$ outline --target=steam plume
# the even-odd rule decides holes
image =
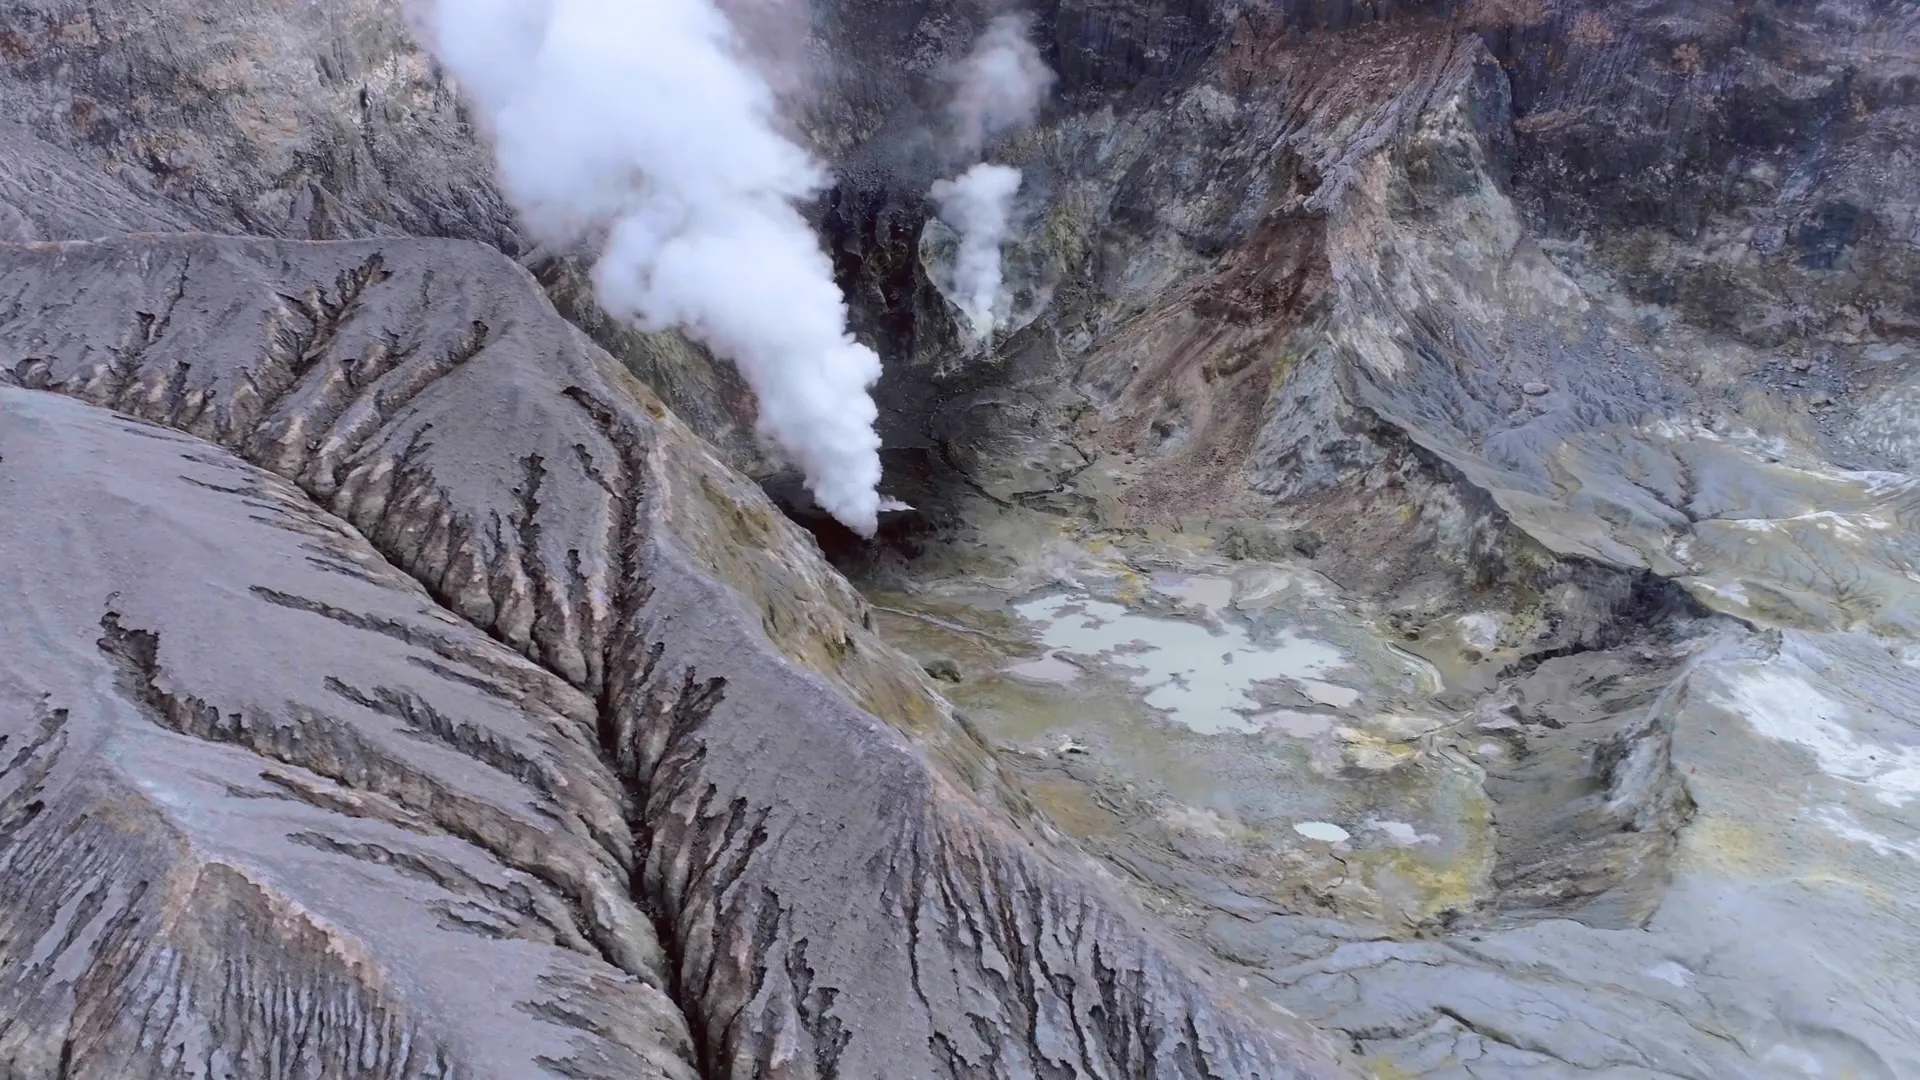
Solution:
[[[938,180],[931,189],[941,217],[959,234],[960,242],[953,273],[961,307],[975,338],[984,340],[992,332],[996,319],[996,304],[1002,283],[1001,246],[1008,230],[1012,201],[1023,179],[1020,171],[1007,165],[978,163],[954,180]]]
[[[967,157],[978,158],[989,139],[1032,123],[1055,77],[1027,36],[1029,19],[1018,14],[995,17],[956,71],[958,86],[949,107],[956,144]],[[1013,199],[1022,182],[1022,172],[1009,166],[979,162],[955,179],[936,181],[931,192],[943,220],[955,230],[960,239],[954,272],[958,301],[975,341],[988,340],[996,322],[998,297],[1003,280],[1001,246],[1008,232]]]
[[[948,107],[959,151],[976,159],[990,139],[1031,124],[1056,78],[1027,36],[1030,18],[1021,14],[1005,14],[992,19],[968,56],[955,70],[959,85]]]
[[[845,303],[818,240],[795,207],[827,186],[824,169],[775,127],[775,98],[764,79],[740,60],[731,24],[709,0],[439,0],[435,21],[438,54],[483,113],[494,135],[502,185],[534,235],[545,242],[568,244],[605,237],[593,276],[599,301],[608,312],[653,331],[675,326],[735,363],[758,396],[760,432],[797,462],[821,507],[863,536],[875,532],[880,472],[875,405],[867,391],[881,374],[878,356],[848,335]]]

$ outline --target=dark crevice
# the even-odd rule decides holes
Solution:
[[[348,384],[357,391],[356,397],[340,406],[333,416],[322,415],[318,428],[331,438],[354,404],[370,398],[372,416],[358,424],[332,453],[314,455],[302,476],[296,479],[320,502],[339,489],[342,482],[340,471],[360,465],[361,455],[379,433],[389,430],[394,419],[424,391],[477,357],[486,348],[491,330],[485,322],[475,319],[454,345],[433,361],[414,369],[399,385],[386,386],[395,374],[406,372],[405,363],[417,353],[419,346],[400,347],[390,334],[385,345],[377,350],[375,361],[361,360],[362,365],[349,370]]]
[[[477,762],[502,773],[535,790],[543,797],[552,798],[560,785],[539,762],[517,750],[493,733],[470,723],[449,717],[415,694],[382,686],[364,692],[329,675],[324,684],[334,693],[368,711],[395,721],[411,734],[449,748]]]
[[[183,254],[179,274],[172,292],[159,312],[136,311],[133,331],[128,341],[117,350],[108,372],[109,381],[102,403],[109,407],[139,415],[140,409],[127,409],[127,396],[136,381],[145,352],[160,339],[170,326],[174,311],[185,295],[188,276],[192,266],[191,254]]]
[[[406,832],[421,836],[433,836],[433,830],[423,818],[383,799],[369,799],[353,789],[327,790],[292,775],[268,769],[260,772],[257,777],[272,790],[253,789],[227,785],[228,793],[241,798],[291,801],[304,804],[329,813],[351,818],[382,822]]]
[[[1578,640],[1559,646],[1530,652],[1507,664],[1498,672],[1498,678],[1505,680],[1530,675],[1548,660],[1615,649],[1651,634],[1658,635],[1685,621],[1710,618],[1713,614],[1689,592],[1668,578],[1646,571],[1623,575],[1627,581],[1627,594],[1614,605],[1607,620],[1592,633]]]
[[[538,700],[559,712],[564,703],[547,700],[549,689],[545,680],[526,668],[493,659],[481,651],[464,646],[452,638],[429,631],[407,622],[366,615],[264,586],[253,586],[248,590],[255,596],[274,605],[320,616],[353,628],[387,637],[411,646],[428,650],[447,663],[468,666],[513,689],[524,699]]]
[[[281,310],[302,322],[305,326],[279,326],[260,365],[247,370],[243,377],[258,396],[244,416],[237,408],[231,419],[234,427],[222,441],[236,448],[249,461],[263,462],[269,455],[269,440],[277,426],[269,422],[280,406],[329,352],[344,326],[357,309],[367,287],[391,276],[384,268],[381,256],[375,253],[358,266],[341,272],[335,279],[333,300],[324,287],[314,286],[300,296],[280,295]]]
[[[366,862],[388,867],[406,876],[431,883],[442,890],[464,897],[478,896],[499,907],[518,915],[544,923],[564,939],[571,931],[571,927],[549,924],[535,903],[533,892],[517,882],[504,887],[481,881],[452,863],[429,855],[393,849],[375,843],[348,843],[316,832],[301,831],[287,834],[289,842]]]
[[[163,689],[167,681],[159,660],[160,637],[152,632],[123,626],[119,613],[108,610],[99,621],[104,635],[95,644],[119,669],[119,689],[162,729],[203,740],[242,747],[268,760],[305,770],[347,788],[380,796],[405,811],[432,822],[439,830],[492,853],[506,865],[543,881],[571,902],[578,940],[591,944],[602,960],[642,978],[649,974],[621,961],[631,950],[614,936],[619,932],[586,914],[597,909],[590,882],[580,871],[546,863],[547,852],[534,848],[523,853],[491,840],[516,831],[496,809],[462,796],[400,762],[390,760],[366,742],[350,724],[308,708],[289,704],[286,714],[300,737],[288,740],[271,715],[223,714],[205,700]]]
[[[641,432],[612,406],[581,386],[569,386],[562,392],[581,409],[615,451],[610,460],[598,460],[583,446],[574,447],[586,473],[612,500],[608,538],[611,621],[604,629],[581,619],[579,631],[601,648],[587,653],[586,687],[597,700],[601,756],[627,793],[635,859],[630,894],[652,921],[667,963],[667,992],[687,1022],[695,1067],[708,1078],[729,1075],[737,1013],[722,1024],[710,1013],[706,972],[696,979],[684,902],[698,891],[712,904],[724,903],[727,881],[740,873],[767,836],[762,823],[756,822],[728,877],[697,891],[693,882],[670,884],[652,870],[666,859],[661,849],[678,841],[666,832],[671,800],[693,781],[705,752],[696,735],[725,696],[724,679],[700,679],[691,668],[675,675],[662,667],[666,644],[648,640],[637,623],[653,591],[642,569],[644,483],[649,470],[647,448]],[[524,522],[532,522],[544,463],[533,457],[526,465]],[[537,550],[538,528],[523,532],[522,543],[530,551]],[[568,581],[580,605],[585,603],[584,581]],[[704,813],[697,811],[691,825],[702,832],[710,827]],[[569,552],[569,579],[578,576],[577,552]],[[768,896],[762,903],[777,911],[777,901]],[[730,819],[746,810],[741,805],[731,808]],[[700,802],[714,794],[708,787]]]
[[[679,839],[664,833],[673,799],[691,779],[706,751],[695,736],[725,695],[724,679],[699,680],[692,670],[685,671],[675,687],[672,677],[659,669],[665,646],[657,642],[640,649],[632,642],[638,663],[631,668],[608,661],[610,694],[617,688],[620,697],[607,699],[603,709],[603,751],[632,800],[630,823],[636,850],[632,895],[653,920],[668,966],[668,992],[686,1018],[694,1044],[696,1065],[706,1077],[727,1075],[726,1061],[732,1056],[726,1035],[731,1026],[717,1026],[705,1005],[704,982],[696,986],[683,904],[694,892],[691,882],[668,882],[654,868],[669,861],[658,849]],[[705,812],[697,811],[689,824],[698,831],[707,823]],[[721,902],[722,889],[705,893],[715,903]],[[699,802],[704,803],[714,792],[708,787]]]
[[[48,708],[44,702],[39,707],[39,734],[18,748],[0,771],[0,777],[13,777],[12,790],[0,798],[0,850],[8,849],[13,838],[39,817],[46,809],[45,801],[40,797],[57,759],[65,747],[65,727],[70,713],[64,708]]]

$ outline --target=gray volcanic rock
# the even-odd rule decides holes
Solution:
[[[49,477],[8,521],[58,537],[76,520],[147,544],[98,571],[29,570],[77,593],[58,604],[65,640],[99,677],[36,675],[41,639],[31,628],[10,684],[12,739],[34,747],[15,785],[30,827],[9,831],[5,859],[24,858],[57,838],[33,823],[75,820],[95,798],[131,799],[126,830],[210,827],[250,795],[313,791],[318,810],[216,836],[236,853],[201,844],[176,876],[226,882],[259,865],[256,907],[320,923],[355,894],[309,893],[319,864],[407,883],[378,903],[425,928],[452,887],[484,899],[446,906],[445,922],[493,938],[533,937],[561,975],[487,1004],[515,1024],[554,1020],[591,1033],[569,1065],[544,1027],[529,1048],[569,1076],[644,1058],[665,1076],[691,1059],[705,1076],[1343,1075],[1339,1052],[1299,1021],[1225,990],[1158,942],[1026,813],[1021,794],[911,663],[872,634],[865,605],[753,486],[728,470],[615,362],[554,314],[527,275],[487,249],[457,242],[279,243],[200,236],[36,246],[0,252],[0,365],[25,443],[100,442],[103,454],[133,455],[144,430],[136,421],[27,393],[47,390],[188,433],[207,446],[160,433],[150,488],[182,522],[172,535],[49,504],[63,481]],[[389,950],[384,919],[336,928],[359,967],[326,985],[358,1004],[325,1014],[342,1047],[359,1047],[379,1023],[414,1023],[452,1058],[512,1070],[441,1017],[468,1008],[440,928]],[[134,785],[99,795],[63,770],[100,771],[58,734],[70,724],[115,747],[119,724],[223,758],[195,788],[165,798]],[[113,1010],[116,987],[170,1001],[174,983],[91,977],[45,961],[52,929],[5,939],[16,993],[50,1016]],[[198,609],[162,611],[175,584],[116,577],[185,558],[249,640],[229,644]],[[299,1025],[300,1018],[204,1021],[191,1054],[216,1062]],[[138,1031],[76,1024],[75,1059],[146,1072]],[[239,562],[219,557],[221,514],[293,534]],[[265,929],[214,939],[187,925],[202,963],[226,971]],[[66,879],[10,874],[12,925]],[[272,939],[262,980],[298,969],[306,937]],[[102,855],[170,866],[159,853],[101,834]],[[24,1075],[52,1074],[61,1055],[27,1042]],[[540,881],[519,909],[495,912],[519,874]],[[369,995],[389,982],[409,989],[388,1014]],[[195,996],[193,1015],[252,1004],[239,990],[222,1007]],[[425,835],[405,843],[359,818]],[[117,473],[62,474],[83,489]],[[184,454],[204,462],[169,481]]]
[[[150,192],[142,193],[86,164],[70,152],[42,140],[16,121],[0,119],[0,194],[0,243],[94,238],[128,232],[170,232],[190,229],[189,217]]]
[[[176,202],[199,228],[309,239],[409,233],[477,238],[513,251],[520,246],[504,203],[492,187],[489,155],[471,137],[454,92],[415,45],[401,3],[351,1],[281,5],[166,2],[108,9],[62,0],[8,0],[0,6],[0,108],[44,139],[75,154],[97,169]]]
[[[1914,363],[1916,174],[1906,163],[1917,129],[1911,4],[1838,0],[1807,7],[1705,3],[1677,15],[1661,5],[1489,1],[1465,5],[1330,5],[1156,21],[1152,49],[1110,21],[1094,43],[1077,7],[1041,8],[1037,32],[1065,75],[1043,125],[989,150],[1026,173],[1009,260],[1010,286],[1045,297],[981,354],[960,348],[951,307],[921,259],[939,229],[922,192],[938,166],[901,155],[885,135],[844,156],[849,174],[828,217],[864,331],[885,344],[882,392],[902,483],[931,472],[940,485],[1128,525],[1206,515],[1260,517],[1273,505],[1339,485],[1407,438],[1485,490],[1541,498],[1540,456],[1595,423],[1741,409],[1745,393],[1765,393],[1821,436],[1844,436],[1850,416],[1908,378]],[[1092,460],[1123,478],[1120,507],[1098,508],[1069,481]],[[917,25],[921,48],[952,56],[968,36],[950,15],[925,11]],[[1147,85],[1127,96],[1073,61],[1092,51]],[[930,105],[915,99],[894,122],[910,128]],[[1608,514],[1646,515],[1610,493]],[[876,79],[912,80],[880,62]],[[908,500],[937,506],[937,489]]]
[[[599,759],[592,699],[436,606],[424,590],[291,484],[202,441],[51,394],[0,387],[0,544],[8,554],[9,616],[1,623],[0,932],[0,1068],[9,1076],[694,1076],[693,1049],[654,930],[625,888],[634,857],[623,791]]]

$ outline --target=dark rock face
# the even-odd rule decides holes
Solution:
[[[16,1075],[158,1075],[169,1058],[260,1063],[260,1075],[880,1075],[1339,1076],[1338,1054],[1301,1024],[1216,989],[1071,869],[1080,859],[1008,813],[1023,801],[913,666],[868,631],[864,605],[750,483],[729,472],[642,387],[550,309],[527,274],[477,245],[424,241],[315,245],[185,236],[6,249],[0,268],[7,443],[0,455],[27,616],[9,620],[7,806],[5,911],[7,1060]],[[497,985],[469,974],[497,967],[517,981]],[[292,1061],[272,1048],[305,1039]]]
[[[1546,228],[1563,233],[1590,232],[1629,286],[1765,347],[1837,335],[1912,333],[1920,299],[1914,291],[1916,195],[1906,161],[1920,105],[1909,49],[1920,27],[1911,5],[1866,3],[1846,5],[1700,5],[1670,19],[1654,6],[1629,4],[1570,9],[1515,31],[1501,50],[1511,69],[1516,113],[1516,185]]]
[[[1594,409],[1615,419],[1763,386],[1800,399],[1866,403],[1903,381],[1916,308],[1913,226],[1920,204],[1906,163],[1915,134],[1914,11],[1900,3],[1665,6],[1485,2],[1471,5],[1307,5],[1211,21],[1174,12],[1135,34],[1123,14],[1079,7],[1041,10],[1038,31],[1064,75],[1043,126],[992,150],[1026,170],[1025,229],[1053,254],[1047,309],[983,356],[959,363],[947,308],[911,255],[928,213],[923,191],[942,163],[900,154],[886,132],[915,126],[938,99],[933,88],[844,156],[849,175],[828,218],[865,333],[883,343],[889,370],[881,387],[903,476],[959,470],[965,490],[1064,504],[1057,479],[1084,465],[1080,454],[1048,454],[1074,415],[1097,412],[1103,439],[1075,438],[1081,452],[1130,454],[1182,479],[1164,490],[1144,478],[1132,511],[1240,512],[1238,464],[1251,460],[1254,491],[1289,499],[1326,486],[1378,457],[1368,445],[1398,438],[1486,443],[1501,470],[1586,422]],[[1586,343],[1538,341],[1545,321],[1486,317],[1465,300],[1504,290],[1477,267],[1433,263],[1442,235],[1483,253],[1532,251],[1698,332],[1774,353],[1723,365],[1639,364],[1621,352],[1647,328],[1607,316],[1624,334],[1568,325]],[[1509,419],[1549,368],[1604,380],[1541,398],[1532,432]],[[951,53],[966,35],[929,12],[920,35]],[[1118,82],[1073,61],[1091,52],[1127,72]],[[1385,335],[1364,346],[1352,332],[1371,321]],[[862,41],[868,56],[901,46]],[[1376,414],[1391,430],[1367,434]],[[1837,435],[1830,413],[1814,424]]]

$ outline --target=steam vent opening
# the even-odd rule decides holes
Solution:
[[[796,473],[784,473],[762,480],[762,488],[783,514],[810,533],[832,566],[858,581],[879,562],[911,562],[923,555],[949,513],[939,484],[925,474],[922,455],[915,451],[883,452],[886,471],[881,490],[884,501],[874,538],[862,537],[822,509]]]

